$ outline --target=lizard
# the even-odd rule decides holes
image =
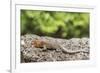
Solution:
[[[64,51],[66,53],[72,53],[85,52],[89,52],[87,50],[83,49],[78,49],[74,50],[65,48],[64,45],[66,44],[61,44],[58,42],[56,41],[58,40],[54,41],[54,39],[45,40],[47,39],[43,40],[45,39],[35,39],[37,40],[33,40],[31,43],[32,47],[41,48],[47,49],[48,48],[56,49],[59,48],[63,50],[61,51]]]

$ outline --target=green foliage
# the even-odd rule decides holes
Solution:
[[[30,33],[34,34],[33,33],[41,36],[41,35],[56,37],[61,38],[65,38],[80,37],[89,37],[89,13],[75,12],[69,12],[53,11],[44,11],[28,10],[21,10],[21,32],[22,36],[24,34]]]

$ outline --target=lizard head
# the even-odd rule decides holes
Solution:
[[[40,39],[35,39],[37,40],[33,40],[31,43],[32,47],[41,48],[43,48],[44,44],[45,46],[45,41],[44,41]]]

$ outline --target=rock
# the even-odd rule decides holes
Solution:
[[[52,61],[67,61],[82,60],[89,60],[89,52],[90,48],[89,43],[89,38],[77,38],[67,39],[69,40],[65,39],[62,39],[50,37],[43,36],[39,36],[32,34],[28,34],[21,36],[21,63],[35,62],[39,62]],[[53,44],[50,44],[55,47],[51,47],[50,48],[46,47],[46,49],[43,49],[43,47],[36,48],[38,47],[32,47],[32,43],[31,45],[32,40],[36,40],[37,39],[46,41]],[[60,45],[64,47],[64,49],[68,50],[68,52],[64,51],[63,50],[62,48],[57,45]],[[54,46],[58,46],[56,47]]]

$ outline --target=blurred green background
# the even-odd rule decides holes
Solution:
[[[89,13],[83,12],[69,12],[53,11],[45,11],[29,10],[21,10],[21,17],[20,15],[21,21],[21,35],[28,34],[36,34],[42,36],[48,36],[60,38],[66,38],[66,39],[70,38],[74,38],[89,37]]]

